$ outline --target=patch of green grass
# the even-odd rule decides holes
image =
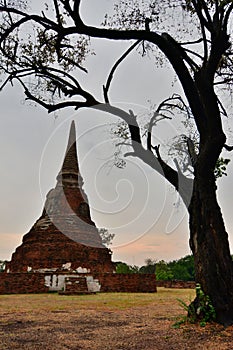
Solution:
[[[40,310],[53,311],[61,311],[79,309],[85,310],[86,309],[94,309],[123,310],[138,307],[158,305],[165,305],[173,301],[176,303],[177,298],[188,300],[195,295],[193,290],[185,290],[158,288],[158,293],[100,293],[92,295],[61,296],[57,294],[43,294],[9,295],[0,295],[0,312],[39,312]]]

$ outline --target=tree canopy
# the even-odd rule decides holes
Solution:
[[[213,108],[226,116],[231,112],[226,101],[222,101],[223,95],[203,86],[205,94],[202,94],[198,81],[206,76],[211,86],[222,90],[232,85],[232,49],[230,43],[229,19],[232,11],[232,1],[195,1],[183,0],[179,2],[168,0],[162,2],[146,0],[142,1],[114,1],[112,13],[105,15],[102,23],[98,28],[84,23],[82,14],[85,9],[84,1],[51,0],[46,3],[41,2],[40,9],[37,13],[30,13],[30,2],[2,1],[0,9],[2,13],[0,48],[1,52],[0,67],[5,77],[2,86],[16,81],[22,85],[27,99],[35,102],[47,109],[49,113],[71,106],[76,110],[87,107],[106,111],[121,118],[129,129],[127,146],[131,145],[132,150],[125,155],[139,157],[147,164],[160,173],[178,190],[186,205],[190,203],[193,183],[187,175],[187,168],[192,169],[199,153],[199,162],[214,169],[219,157],[219,147],[216,148],[216,156],[210,140],[222,138],[224,147],[230,150],[231,146],[226,144],[225,136],[222,132],[221,118],[215,118],[215,128],[206,115],[213,115]],[[111,102],[110,89],[114,74],[123,60],[135,49],[144,56],[152,53],[157,65],[167,62],[172,66],[184,90],[184,96],[172,95],[155,108],[147,129],[144,143],[140,125],[134,112],[118,108]],[[134,41],[116,62],[104,83],[102,100],[96,98],[93,93],[82,86],[79,80],[79,74],[86,72],[85,59],[92,53],[91,38],[104,38],[117,41]],[[177,166],[175,170],[161,155],[161,148],[153,143],[156,125],[162,120],[174,117],[182,111],[189,118],[193,120],[197,131],[197,142],[205,145],[206,150],[211,149],[211,156],[203,162],[201,152],[196,148],[194,139],[187,133],[182,139],[185,149],[181,157],[171,157]],[[214,93],[214,98],[211,104],[205,104],[205,95],[207,99]],[[205,133],[212,128],[212,137],[207,141]],[[206,110],[209,105],[213,106]]]
[[[155,261],[157,260],[147,259],[145,261],[145,265],[140,267],[136,266],[132,266],[122,262],[116,263],[116,273],[150,273],[156,275],[156,280],[173,280],[192,281],[195,279],[194,272],[194,259],[192,255],[187,255],[185,257],[167,262],[163,260]]]

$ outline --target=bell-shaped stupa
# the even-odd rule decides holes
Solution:
[[[83,269],[92,272],[113,272],[114,266],[111,260],[111,251],[104,246],[98,231],[90,216],[90,211],[87,197],[83,189],[83,181],[79,170],[76,143],[76,137],[75,124],[73,120],[71,125],[67,149],[65,155],[62,167],[57,177],[57,183],[54,189],[50,190],[47,196],[45,205],[41,216],[28,233],[24,235],[22,244],[16,250],[7,266],[8,272],[45,271],[51,271],[68,269],[73,271]]]

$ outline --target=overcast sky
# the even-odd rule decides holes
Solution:
[[[0,151],[1,155],[0,190],[1,199],[0,206],[0,259],[10,259],[12,253],[21,242],[23,236],[32,226],[41,214],[46,194],[56,184],[55,180],[63,160],[71,120],[75,120],[78,137],[78,153],[81,171],[84,179],[84,187],[89,199],[93,219],[98,227],[105,227],[116,235],[112,246],[114,260],[121,260],[133,264],[142,265],[146,258],[172,260],[190,253],[188,242],[188,217],[174,190],[157,174],[137,159],[127,158],[127,165],[125,169],[119,169],[113,166],[113,155],[115,151],[113,139],[109,132],[111,124],[116,122],[116,118],[91,110],[75,112],[71,109],[63,111],[57,115],[49,115],[43,109],[24,102],[23,92],[17,86],[9,87],[0,94],[1,107],[0,122]],[[153,59],[143,59],[137,54],[132,53],[120,67],[116,74],[111,90],[112,101],[125,108],[135,110],[141,118],[148,108],[148,100],[156,103],[180,90],[179,84],[171,85],[174,78],[173,72],[167,68],[156,68]],[[127,46],[125,43],[111,43],[110,51],[106,41],[104,43],[94,42],[92,47],[98,49],[97,55],[88,58],[89,78],[81,74],[80,79],[94,92],[97,97],[101,99],[101,88],[113,63],[121,54]],[[228,168],[229,176],[218,181],[219,198],[230,239],[233,243],[232,193],[233,167],[232,161]],[[98,24],[111,1],[102,1],[104,12],[96,1],[86,0],[83,13],[90,13],[88,20]],[[179,130],[175,123],[166,124],[167,136],[160,130],[158,141],[165,147],[168,136],[177,134]],[[231,120],[226,122],[226,129],[231,126]]]

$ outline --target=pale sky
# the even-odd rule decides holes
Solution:
[[[0,259],[10,259],[12,253],[21,242],[23,234],[27,233],[41,214],[46,194],[56,184],[55,180],[63,160],[71,119],[76,121],[78,152],[81,170],[84,180],[84,187],[89,199],[93,219],[98,227],[105,227],[116,235],[112,246],[114,260],[122,260],[130,264],[143,265],[145,258],[172,260],[190,253],[188,242],[188,219],[185,209],[178,202],[176,193],[163,179],[137,159],[127,158],[127,166],[124,170],[111,166],[114,152],[113,140],[109,134],[110,124],[116,122],[116,118],[91,110],[75,112],[71,109],[62,111],[58,116],[50,115],[43,109],[25,103],[22,91],[16,86],[0,93],[1,108],[0,121],[0,150],[1,154],[0,191],[1,200],[0,205]],[[135,53],[130,55],[116,73],[110,96],[115,103],[128,109],[134,109],[140,116],[148,107],[147,99],[156,103],[180,90],[178,83],[172,86],[174,76],[171,70],[156,68],[152,59],[143,59]],[[106,77],[114,62],[128,46],[124,43],[111,43],[110,51],[106,41],[102,43],[96,41],[93,47],[98,49],[98,54],[88,59],[89,76],[80,75],[81,81],[93,91],[97,97],[101,98],[101,87],[106,81]],[[228,167],[228,177],[218,180],[219,198],[230,239],[233,243],[232,193],[233,161]],[[100,6],[90,0],[85,0],[86,11],[92,11],[94,24],[99,23],[102,15]],[[177,133],[176,122],[166,126],[166,130]],[[161,134],[158,139],[162,146],[166,144],[166,136]],[[231,127],[232,120],[227,121],[226,127]],[[110,1],[104,0],[105,10]]]

